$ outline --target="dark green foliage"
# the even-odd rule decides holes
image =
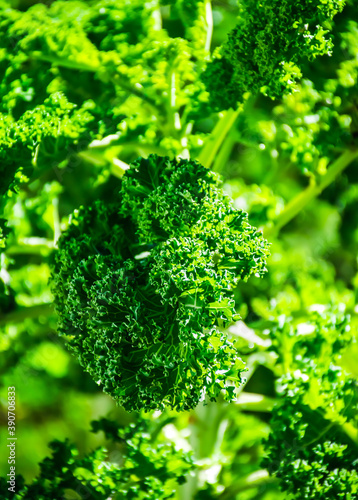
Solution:
[[[308,499],[312,500],[337,499],[353,500],[357,498],[358,490],[357,455],[357,449],[340,426],[324,418],[319,411],[312,411],[309,407],[299,402],[293,404],[287,396],[282,406],[274,410],[271,422],[272,432],[267,444],[269,455],[264,464],[271,473],[275,473],[277,477],[281,479],[281,488],[291,493],[299,500]],[[341,399],[352,400],[355,391],[355,409],[357,409],[357,387],[352,389],[352,385],[339,385]],[[327,374],[330,378],[330,385],[336,384],[338,374],[332,371]]]
[[[14,294],[13,290],[2,280],[0,280],[0,311],[1,313],[5,313],[9,311],[13,308],[15,303]]]
[[[182,24],[186,38],[190,41],[196,58],[198,58],[200,67],[205,58],[207,57],[210,47],[210,42],[211,36],[208,36],[207,29],[208,28],[207,24],[208,8],[211,16],[211,7],[209,2],[205,0],[174,0],[170,2],[159,2],[165,4],[172,3],[171,14],[172,19],[176,19],[176,24]]]
[[[343,499],[354,500],[358,493],[357,452],[356,430],[358,410],[358,383],[339,366],[342,351],[352,340],[347,319],[341,314],[336,314],[326,311],[320,314],[314,312],[306,323],[293,326],[288,322],[274,332],[274,347],[279,356],[278,361],[285,372],[279,381],[279,390],[284,397],[281,402],[274,408],[271,422],[272,430],[266,445],[268,456],[264,462],[264,466],[281,480],[281,487],[293,494],[298,499]]]
[[[82,365],[106,391],[128,410],[141,409],[161,409],[167,406],[181,410],[195,407],[205,394],[213,401],[224,388],[228,400],[232,398],[235,385],[239,383],[243,365],[234,346],[219,329],[237,317],[233,295],[235,285],[241,280],[246,281],[252,273],[260,277],[265,271],[267,245],[260,232],[250,226],[245,211],[235,210],[229,198],[221,192],[216,176],[193,160],[173,161],[152,155],[147,159],[136,160],[123,178],[122,189],[116,204],[109,205],[99,202],[74,214],[70,227],[60,240],[53,275],[53,286],[60,318],[59,331],[68,337],[70,346],[78,356]]]
[[[16,476],[16,494],[10,493],[5,478],[0,478],[0,493],[4,499],[15,500],[61,500],[79,495],[75,498],[102,500],[127,498],[133,500],[163,500],[173,498],[176,486],[186,481],[184,477],[194,466],[189,454],[175,448],[172,443],[159,444],[150,433],[149,422],[142,420],[121,429],[115,422],[104,419],[92,422],[93,432],[104,431],[108,439],[113,443],[121,442],[122,446],[108,455],[107,449],[99,448],[80,459],[77,448],[68,442],[52,441],[49,446],[53,455],[44,459],[40,464],[40,473],[31,484],[26,484],[21,476]]]
[[[97,3],[91,12],[86,23],[84,23],[84,29],[92,43],[100,50],[107,51],[116,50],[121,53],[122,50],[133,52],[130,47],[138,44],[146,38],[148,29],[155,21],[150,18],[151,10],[142,0],[114,2],[113,0],[104,0]]]
[[[237,26],[228,36],[227,40],[215,58],[208,65],[202,77],[211,95],[211,101],[215,109],[235,108],[238,102],[242,102],[246,92],[257,93],[261,91],[272,98],[281,97],[284,93],[292,91],[297,80],[301,75],[300,66],[307,59],[311,61],[318,56],[332,53],[332,42],[327,36],[332,18],[344,7],[344,0],[307,0],[299,2],[283,1],[279,0],[258,2],[254,0],[244,0],[242,4],[242,8]]]
[[[247,92],[250,90],[246,87],[240,91],[238,82],[234,80],[235,69],[232,63],[228,58],[222,57],[223,58],[216,57],[208,64],[205,71],[202,76],[203,81],[210,93],[210,98],[214,109],[219,110],[223,110],[232,108],[235,109],[238,103],[243,97],[243,93]]]

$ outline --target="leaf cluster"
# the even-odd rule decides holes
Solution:
[[[51,95],[40,105],[31,110],[27,110],[18,120],[14,120],[10,115],[0,114],[0,215],[3,211],[8,198],[14,196],[18,189],[19,184],[27,181],[34,171],[34,169],[43,170],[51,166],[55,168],[73,154],[77,153],[86,147],[92,139],[94,134],[91,130],[90,125],[94,118],[89,110],[92,108],[91,103],[86,103],[78,110],[76,105],[69,102],[61,91]],[[3,228],[6,232],[5,223],[3,219]]]
[[[199,142],[195,139],[184,138],[188,125],[188,116],[196,105],[191,98],[204,98],[205,91],[197,75],[205,51],[201,39],[205,24],[202,1],[192,6],[189,14],[184,14],[188,38],[170,37],[161,24],[160,6],[158,2],[100,0],[96,2],[57,1],[47,5],[38,2],[22,11],[12,7],[5,1],[0,13],[0,160],[0,218],[7,199],[7,193],[22,181],[40,175],[41,171],[34,171],[33,165],[43,169],[62,169],[94,140],[110,135],[116,139],[116,144],[126,147],[133,159],[145,151],[177,153]],[[0,225],[0,247],[5,245],[5,220]]]
[[[245,112],[239,117],[237,125],[239,130],[245,130],[245,139],[249,138],[251,144],[261,145],[269,153],[275,149],[275,158],[282,163],[282,169],[287,161],[297,166],[307,175],[318,174],[318,178],[326,173],[328,164],[336,157],[338,151],[356,147],[358,126],[357,113],[355,103],[357,99],[357,64],[356,60],[357,44],[356,40],[357,24],[354,20],[357,16],[357,6],[347,6],[331,30],[335,42],[334,57],[318,59],[313,66],[306,68],[303,79],[296,85],[295,92],[284,95],[280,101],[275,101],[273,106],[261,97],[262,109],[261,115],[258,120],[249,101],[245,107]]]
[[[281,97],[284,93],[290,92],[294,89],[295,83],[301,76],[300,66],[306,60],[312,60],[318,56],[331,53],[332,43],[328,35],[331,19],[344,8],[344,1],[307,0],[303,2],[279,1],[262,1],[246,0],[242,2],[238,25],[229,34],[226,42],[221,46],[213,60],[209,63],[202,77],[210,93],[210,99],[216,109],[236,108],[238,102],[242,102],[246,92],[257,93],[261,92],[273,98]]]
[[[30,499],[45,500],[62,500],[76,495],[83,499],[90,498],[101,500],[125,498],[143,500],[163,500],[173,498],[175,493],[175,486],[186,481],[184,476],[194,467],[191,455],[175,447],[173,443],[164,444],[156,442],[155,437],[151,435],[148,421],[141,420],[122,428],[115,422],[105,419],[91,422],[93,433],[103,431],[113,447],[118,443],[110,454],[105,448],[99,448],[81,457],[76,447],[67,440],[63,442],[56,440],[48,444],[53,454],[40,463],[40,474],[29,484],[25,484],[23,476],[16,476],[16,493],[9,493],[6,479],[0,477],[0,493],[10,500]]]
[[[236,318],[234,288],[239,281],[245,281],[252,275],[260,276],[264,273],[268,248],[262,234],[248,223],[246,213],[235,209],[232,202],[221,190],[216,176],[195,161],[177,160],[152,155],[147,159],[138,159],[125,174],[117,202],[110,205],[100,201],[75,213],[68,229],[59,240],[52,280],[60,320],[59,331],[66,336],[81,364],[104,389],[128,410],[141,409],[161,409],[167,406],[180,410],[194,408],[205,395],[215,401],[223,388],[228,399],[232,399],[235,384],[239,383],[243,365],[234,346],[219,329]]]
[[[191,99],[194,95],[201,98],[205,91],[197,76],[203,54],[202,30],[205,23],[200,5],[190,13],[196,16],[188,27],[188,39],[177,36],[171,37],[162,27],[159,2],[101,0],[89,3],[77,1],[57,1],[48,6],[37,4],[22,12],[12,9],[4,9],[0,17],[0,30],[4,64],[11,62],[11,68],[6,68],[3,89],[5,105],[16,108],[26,100],[28,105],[50,90],[61,90],[74,104],[82,103],[84,98],[92,98],[100,111],[102,121],[110,121],[105,128],[116,128],[125,116],[127,122],[120,128],[122,139],[133,140],[133,131],[138,129],[134,135],[140,142],[158,145],[173,135],[171,147],[175,151],[182,148],[180,140],[186,125],[189,112],[194,104]],[[19,73],[25,66],[26,78]],[[151,119],[154,112],[156,120]]]
[[[341,353],[352,341],[348,320],[342,313],[326,310],[312,312],[306,323],[297,323],[281,318],[282,322],[273,333],[273,348],[278,356],[278,361],[283,373],[278,383],[278,389],[282,396],[281,402],[274,408],[271,421],[272,430],[266,444],[267,456],[264,461],[264,465],[281,480],[281,487],[300,499],[354,499],[358,491],[358,477],[356,469],[357,449],[356,431],[358,404],[358,390],[357,381],[341,367]]]

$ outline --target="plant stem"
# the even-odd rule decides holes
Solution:
[[[197,159],[203,165],[208,168],[210,168],[220,148],[231,128],[234,124],[238,115],[242,108],[238,108],[237,110],[230,109],[221,113],[221,116],[215,127],[213,131],[205,143]]]
[[[213,17],[212,12],[211,1],[210,0],[206,0],[205,3],[205,18],[207,27],[207,31],[205,45],[205,50],[209,52],[210,50],[211,43],[213,30]]]
[[[341,172],[354,160],[358,157],[358,150],[346,150],[341,156],[336,159],[326,173],[318,182],[315,177],[311,177],[309,186],[289,202],[286,207],[276,220],[275,225],[264,228],[264,234],[266,237],[274,235],[278,233],[280,229],[293,219],[307,205],[315,198],[320,195],[323,190],[330,185]]]
[[[31,237],[25,238],[19,240],[17,244],[12,245],[8,247],[6,251],[7,255],[15,255],[20,254],[33,255],[40,255],[44,253],[48,254],[52,252],[55,247],[54,241],[49,240],[45,238],[37,237]]]
[[[235,484],[225,489],[222,493],[217,496],[217,500],[228,500],[233,499],[240,493],[249,489],[271,484],[276,483],[277,479],[274,477],[270,476],[267,470],[259,470],[241,479]]]
[[[231,128],[224,141],[220,150],[216,156],[212,169],[215,172],[221,173],[224,167],[227,163],[230,157],[233,148],[238,139],[235,129]]]
[[[128,164],[117,158],[113,158],[112,160],[111,167],[111,173],[115,176],[122,179],[124,172],[130,168]]]
[[[258,412],[271,412],[275,403],[274,399],[261,394],[251,393],[245,392],[241,392],[238,397],[237,401],[234,403],[237,405],[243,410]]]
[[[355,427],[349,422],[345,422],[342,426],[342,428],[346,435],[358,446],[358,429]]]
[[[57,246],[57,242],[61,235],[61,227],[59,213],[59,201],[58,197],[57,197],[52,200],[53,214],[53,219],[54,239],[54,244],[55,248]]]
[[[23,307],[0,316],[0,326],[4,326],[10,323],[18,323],[28,318],[37,318],[40,316],[48,316],[54,313],[54,309],[52,303],[45,303],[27,307]]]

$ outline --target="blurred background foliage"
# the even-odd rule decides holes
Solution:
[[[22,168],[1,206],[6,246],[1,254],[0,307],[0,371],[1,375],[0,444],[7,438],[7,386],[16,386],[17,471],[30,481],[39,473],[38,463],[50,454],[48,442],[67,438],[77,446],[81,457],[100,445],[108,446],[110,457],[116,446],[102,434],[89,433],[91,420],[106,417],[126,426],[140,417],[116,407],[70,354],[56,334],[56,317],[48,284],[55,242],[75,209],[100,197],[108,200],[118,190],[126,163],[151,152],[170,155],[184,154],[202,160],[209,132],[215,140],[215,131],[230,118],[230,111],[219,114],[204,110],[208,95],[196,75],[204,48],[200,42],[200,27],[192,32],[181,2],[148,3],[145,13],[139,11],[143,2],[120,2],[128,16],[119,19],[110,1],[94,2],[37,2],[30,0],[1,1],[0,21],[1,126],[14,128],[11,147],[1,134],[1,157],[8,170],[15,163]],[[176,499],[275,500],[291,498],[289,493],[280,493],[277,479],[269,477],[261,462],[266,453],[263,442],[269,437],[272,406],[282,397],[276,379],[301,368],[284,358],[293,354],[290,338],[309,325],[316,310],[325,341],[331,337],[324,319],[348,314],[352,340],[338,361],[353,379],[357,379],[358,217],[358,163],[352,158],[323,190],[308,198],[287,221],[283,215],[292,200],[322,180],[337,159],[358,146],[358,12],[353,0],[336,16],[332,27],[333,53],[304,64],[303,75],[292,94],[274,100],[262,94],[244,99],[220,143],[213,143],[214,154],[208,166],[222,175],[226,192],[233,198],[237,207],[248,211],[250,224],[263,228],[272,248],[266,276],[239,285],[235,293],[242,321],[230,327],[229,334],[237,338],[242,357],[247,363],[246,380],[238,394],[237,403],[209,403],[189,412],[145,415],[148,420],[165,422],[158,432],[160,443],[172,442],[185,451],[191,450],[198,466],[176,490]],[[235,0],[212,1],[213,33],[211,51],[222,44],[235,24],[240,10]],[[63,47],[60,35],[53,49],[48,42],[54,36],[51,21],[62,8],[61,21],[76,42],[87,34],[87,60],[80,51],[71,58],[71,43]],[[178,75],[177,104],[168,110],[168,71]],[[112,53],[121,54],[124,84],[105,74],[117,63]],[[5,11],[10,6],[17,25],[12,42],[4,37],[8,30]],[[0,476],[8,473],[6,452],[0,453]],[[131,91],[139,77],[148,99]],[[107,71],[94,68],[99,52]],[[315,337],[307,352],[315,356],[328,355],[314,352]],[[39,45],[46,56],[37,58],[34,52]],[[31,124],[25,114],[36,108]],[[196,98],[204,107],[197,110],[192,103]],[[61,66],[60,57],[74,63]],[[35,133],[42,133],[40,141],[32,141]],[[163,29],[158,28],[158,7]],[[45,116],[47,129],[39,126]],[[30,128],[18,126],[22,119]],[[29,8],[38,3],[36,14]],[[44,27],[34,31],[35,22]],[[160,109],[156,118],[151,108]]]

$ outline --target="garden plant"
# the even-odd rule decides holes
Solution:
[[[0,371],[1,375],[0,500],[165,500],[358,500],[358,6],[354,0],[0,0]]]

